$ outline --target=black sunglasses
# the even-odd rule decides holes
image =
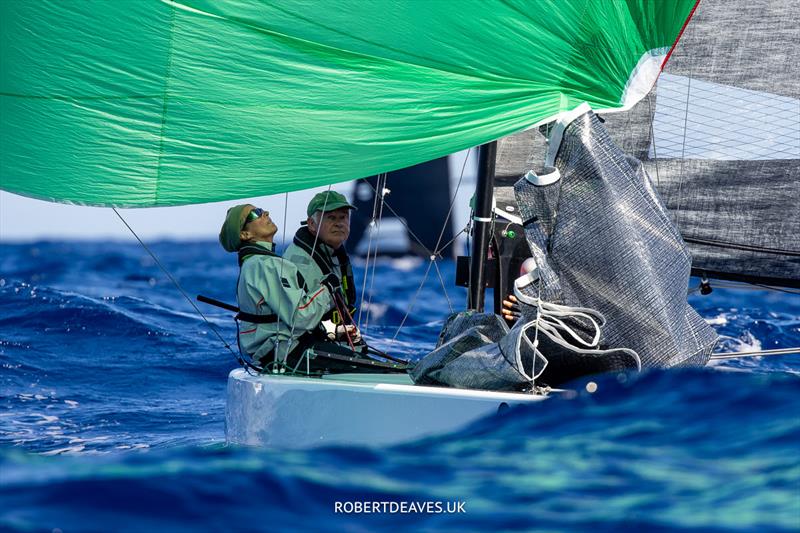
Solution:
[[[246,217],[242,226],[242,229],[251,222],[256,220],[261,217],[264,213],[268,213],[263,209],[259,208],[255,208],[250,211]]]

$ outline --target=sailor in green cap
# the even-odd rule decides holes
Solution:
[[[319,328],[321,320],[329,314],[334,305],[333,295],[342,291],[335,276],[325,279],[304,280],[293,262],[282,258],[275,253],[273,241],[277,229],[268,212],[245,203],[229,209],[218,239],[226,252],[237,252],[240,269],[237,291],[239,328],[238,337],[240,347],[265,369],[283,364],[295,367],[306,348],[325,335]]]
[[[334,308],[324,316],[322,323],[331,338],[342,341],[346,340],[352,343],[358,343],[362,340],[352,318],[356,308],[356,290],[350,260],[344,244],[350,234],[350,211],[356,208],[340,193],[331,190],[314,195],[307,208],[307,220],[295,234],[292,244],[287,248],[284,257],[295,264],[309,286],[317,286],[325,277],[335,276],[339,280],[341,291],[336,296]]]

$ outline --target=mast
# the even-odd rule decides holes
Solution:
[[[473,233],[474,240],[470,260],[470,270],[467,307],[480,312],[484,311],[484,294],[486,282],[486,262],[489,243],[489,234],[491,227],[495,166],[497,143],[495,141],[481,145],[479,151],[479,164],[475,198]]]

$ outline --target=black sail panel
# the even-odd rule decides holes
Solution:
[[[452,221],[442,230],[450,205],[450,188],[448,156],[388,173],[385,186],[391,191],[387,196],[381,219],[383,225],[382,234],[385,238],[380,243],[375,239],[380,236],[377,232],[373,237],[373,242],[369,243],[369,224],[372,219],[378,175],[360,180],[355,184],[354,204],[358,209],[352,214],[350,244],[356,255],[366,255],[368,247],[374,254],[376,246],[379,254],[396,256],[413,255],[428,257],[437,246],[450,242],[453,238]],[[401,232],[400,239],[388,233],[392,231]]]

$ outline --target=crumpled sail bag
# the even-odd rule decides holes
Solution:
[[[639,161],[627,155],[616,146],[595,114],[588,110],[565,126],[554,162],[561,176],[555,183],[540,186],[523,177],[514,187],[529,246],[538,266],[538,286],[533,289],[546,301],[573,307],[589,308],[605,317],[600,344],[607,349],[628,349],[637,353],[643,367],[705,366],[717,341],[717,334],[688,304],[686,299],[691,263],[689,252]],[[523,317],[529,321],[535,316],[536,306],[523,305]]]
[[[535,280],[517,290],[523,316],[509,332],[495,315],[455,314],[444,327],[438,348],[420,361],[412,373],[415,383],[495,390],[526,390],[533,384],[555,386],[576,378],[595,373],[657,367],[705,365],[718,336],[685,301],[692,258],[638,160],[629,157],[614,145],[598,118],[589,110],[562,124],[551,161],[560,177],[545,184],[524,177],[514,187],[529,246],[537,265]]]

